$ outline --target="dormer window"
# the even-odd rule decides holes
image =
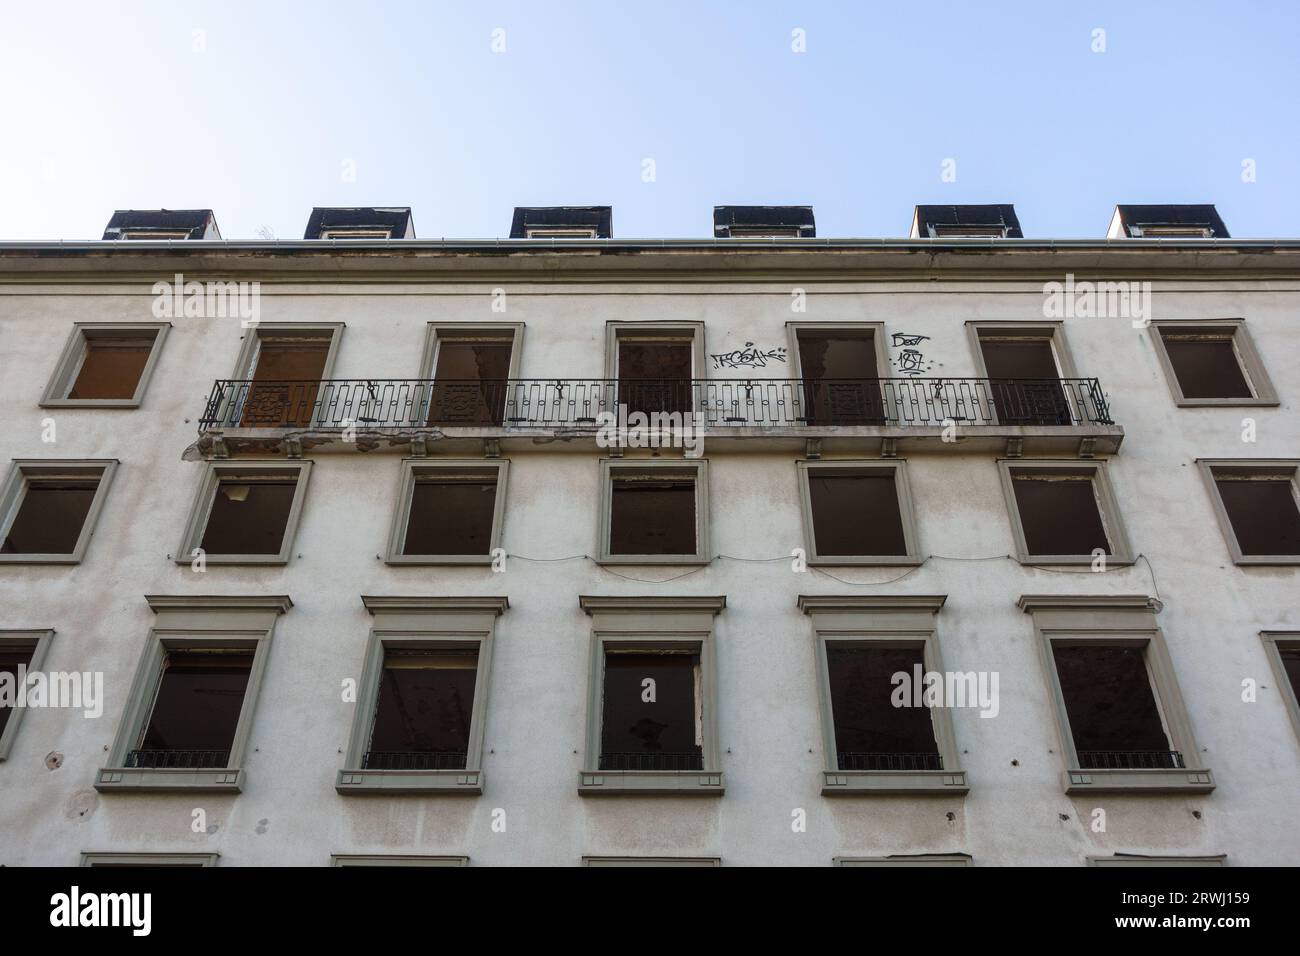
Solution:
[[[526,230],[526,239],[597,239],[597,230],[593,228],[542,228],[530,228]]]
[[[612,237],[612,206],[558,206],[554,207],[515,207],[509,237],[515,239],[607,239]]]
[[[987,224],[989,225],[929,225],[929,233],[932,238],[1005,238],[1007,233],[1004,225]]]
[[[1213,237],[1212,230],[1207,226],[1161,225],[1152,225],[1138,226],[1130,227],[1130,235],[1134,237],[1153,238],[1202,238],[1207,239]]]
[[[938,239],[951,238],[1024,238],[1013,204],[980,204],[976,205],[916,205],[909,237],[913,239],[924,238]]]
[[[314,207],[304,234],[304,239],[341,240],[363,239],[368,240],[415,239],[415,232],[410,207]]]
[[[1106,237],[1110,239],[1133,238],[1202,239],[1227,239],[1231,236],[1213,204],[1137,205],[1118,204],[1115,209]]]
[[[134,230],[122,232],[120,238],[126,240],[184,240],[189,238],[189,233],[184,231],[167,231]]]
[[[765,239],[812,238],[816,235],[814,214],[812,206],[715,206],[713,212],[715,238],[754,238]]]
[[[174,210],[164,209],[150,210],[116,210],[110,219],[101,238],[105,240],[218,240],[222,238],[211,209]]]
[[[731,227],[730,232],[730,238],[799,238],[799,229],[795,227],[785,228],[765,227]]]
[[[391,230],[342,229],[333,229],[322,232],[320,238],[325,239],[377,239],[386,240],[391,238]]]

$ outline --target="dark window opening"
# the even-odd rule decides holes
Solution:
[[[1082,769],[1122,768],[1171,768],[1183,766],[1182,755],[1173,751],[1165,729],[1146,664],[1144,648],[1131,646],[1063,645],[1053,644],[1052,651],[1076,751]]]
[[[238,554],[274,555],[280,553],[297,486],[297,477],[223,476],[219,481],[200,546],[209,555]]]
[[[612,481],[609,552],[615,555],[695,555],[697,548],[696,523],[696,491],[694,478],[616,477]]]
[[[332,340],[329,334],[313,333],[309,334],[267,334],[259,337],[256,362],[242,411],[240,425],[248,427],[274,427],[307,426],[313,421],[320,387]]]
[[[410,508],[402,553],[408,555],[486,555],[490,553],[497,489],[496,474],[468,473],[417,474],[414,479]]]
[[[74,554],[99,484],[99,478],[28,475],[25,479],[26,487],[17,511],[8,529],[0,552],[8,554]]]
[[[924,674],[923,647],[828,647],[826,651],[838,770],[938,770],[943,768],[928,706],[915,706],[916,696],[925,686],[916,687],[918,676]],[[895,674],[906,674],[907,680],[901,684],[893,679]]]
[[[401,770],[465,769],[467,761],[478,659],[477,649],[412,649],[386,648],[369,748],[363,759],[363,769]]]
[[[804,398],[804,422],[817,425],[874,425],[886,422],[873,332],[800,332],[797,337]]]
[[[1209,399],[1252,398],[1253,394],[1244,374],[1233,341],[1232,330],[1217,331],[1168,328],[1161,328],[1160,333],[1165,350],[1183,396],[1190,399]]]
[[[229,766],[230,754],[243,705],[254,656],[253,649],[167,650],[152,709],[138,748],[129,754],[127,766],[158,768],[216,768]]]
[[[1293,696],[1300,700],[1300,646],[1285,646],[1279,645],[1278,650]],[[0,730],[4,729],[0,724]]]
[[[1041,472],[1025,471],[1012,471],[1012,482],[1027,553],[1031,555],[1091,555],[1097,549],[1108,555],[1114,552],[1105,530],[1091,473],[1074,473],[1054,470]]]
[[[620,336],[618,342],[618,402],[627,407],[629,413],[675,412],[684,414],[693,411],[693,339],[632,336]]]
[[[427,421],[431,425],[503,425],[513,346],[513,336],[509,333],[496,334],[440,336]]]
[[[808,477],[815,549],[818,556],[907,555],[907,546],[894,473],[848,474],[810,471]]]
[[[702,729],[703,725],[699,653],[690,652],[607,652],[605,658],[602,712],[600,770],[703,770]]]
[[[22,690],[18,677],[19,667],[25,668],[29,666],[35,650],[35,645],[16,645],[12,643],[0,646],[0,675],[6,675],[14,688],[18,691]],[[0,705],[0,736],[4,731],[14,707],[10,705]]]
[[[83,358],[79,369],[66,397],[70,399],[132,399],[155,343],[157,332],[107,335],[84,331],[85,342]]]
[[[1068,425],[1073,423],[1073,417],[1064,391],[1060,383],[1060,374],[1050,336],[1016,335],[994,335],[981,333],[979,342],[998,418],[1002,424],[1041,425]]]
[[[1290,476],[1280,475],[1216,473],[1215,481],[1221,500],[1230,520],[1239,548],[1243,555],[1300,555],[1300,511]]]

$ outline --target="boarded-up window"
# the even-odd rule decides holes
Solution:
[[[412,485],[412,495],[402,553],[406,555],[486,555],[490,553],[497,491],[496,472],[459,471],[447,470],[415,475]]]
[[[703,720],[699,653],[689,652],[606,651],[602,711],[600,770],[703,770]]]
[[[509,332],[460,333],[440,331],[427,422],[431,425],[445,425],[502,424],[513,350],[513,334]]]
[[[1073,419],[1065,394],[1060,384],[1060,373],[1050,333],[1032,334],[1031,329],[1019,334],[979,332],[979,343],[998,418],[1004,424],[1045,425],[1070,425]]]
[[[838,470],[821,472],[810,470],[808,476],[810,505],[812,514],[815,548],[817,556],[906,555],[907,548],[895,477],[892,471],[855,474]]]
[[[363,764],[366,769],[393,770],[465,769],[469,744],[478,659],[478,650],[466,648],[422,649],[386,648],[371,738]]]
[[[98,332],[86,329],[83,333],[85,339],[84,350],[81,362],[66,396],[70,399],[133,399],[157,337],[157,331],[128,332]]]
[[[1215,483],[1223,505],[1231,523],[1239,548],[1243,555],[1300,555],[1300,508],[1297,504],[1294,481],[1290,475],[1233,469],[1215,472]]]
[[[19,667],[25,668],[30,664],[36,645],[17,645],[13,643],[0,644],[0,680],[4,680],[21,693],[22,689],[18,679]],[[4,731],[14,707],[0,702],[0,735]]]
[[[25,488],[16,513],[8,528],[0,551],[7,554],[73,554],[99,486],[100,478],[76,472],[67,474],[31,470],[26,472]]]
[[[1178,767],[1182,765],[1182,756],[1172,752],[1145,660],[1145,649],[1137,646],[1064,645],[1056,643],[1052,649],[1062,694],[1080,766],[1085,769]]]
[[[1105,554],[1114,554],[1103,523],[1092,473],[1088,471],[1014,469],[1011,474],[1016,503],[1025,539],[1026,552],[1030,555],[1090,555],[1098,548]]]
[[[693,338],[676,336],[622,335],[618,337],[618,401],[627,407],[628,412],[670,412],[687,413],[693,409]]]
[[[1250,398],[1254,396],[1245,375],[1233,341],[1234,334],[1232,329],[1160,327],[1159,331],[1167,356],[1177,378],[1179,387],[1184,397],[1189,399],[1214,398]]]
[[[696,522],[696,485],[693,476],[676,476],[658,471],[650,475],[617,475],[612,479],[609,552],[615,555],[692,555],[697,551]]]
[[[305,426],[312,423],[316,410],[316,403],[333,336],[322,332],[269,332],[259,335],[255,363],[241,416],[241,425],[247,427],[276,427]]]
[[[260,473],[256,475],[229,475],[219,479],[200,546],[208,555],[280,554],[297,487],[297,476]]]
[[[800,331],[797,335],[804,402],[804,419],[808,424],[827,425],[867,425],[883,423],[885,417],[874,332],[824,332]]]
[[[168,649],[151,711],[138,749],[128,755],[128,766],[168,768],[224,767],[229,765],[230,753],[242,709],[254,655],[253,649],[225,648],[221,649]]]
[[[931,717],[923,696],[923,651],[920,646],[897,647],[829,646],[826,651],[838,770],[936,770],[943,769]]]

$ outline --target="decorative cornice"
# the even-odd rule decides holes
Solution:
[[[806,595],[800,594],[797,602],[798,608],[806,613],[821,612],[835,612],[892,611],[937,613],[945,604],[947,595]]]
[[[165,610],[237,610],[263,611],[272,610],[279,614],[285,613],[294,605],[288,595],[145,595],[145,599],[155,613]]]
[[[657,611],[662,612],[685,611],[710,611],[715,614],[726,607],[726,596],[672,596],[666,595],[644,596],[605,596],[579,595],[579,606],[589,614],[596,612],[636,612]]]
[[[361,599],[365,607],[372,615],[378,613],[479,613],[490,612],[498,616],[509,607],[507,596],[387,596],[362,595]]]
[[[1022,595],[1016,605],[1028,613],[1045,610],[1123,610],[1146,611],[1157,613],[1164,607],[1159,600],[1145,595],[1090,595],[1071,594],[1067,595]]]

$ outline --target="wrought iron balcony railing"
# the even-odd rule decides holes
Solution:
[[[838,752],[837,757],[839,771],[886,771],[943,770],[943,763],[941,754],[930,752]]]
[[[126,766],[130,768],[171,769],[199,769],[224,768],[229,765],[230,751],[192,750],[145,750],[137,749],[129,752],[126,761]]]
[[[647,751],[637,752],[601,752],[598,770],[609,771],[694,771],[703,770],[703,758],[701,750],[682,752]]]
[[[382,752],[370,751],[363,754],[362,769],[375,770],[438,770],[449,769],[462,770],[466,768],[467,753],[463,751],[455,752]]]
[[[1008,425],[1063,426],[1113,423],[1100,384],[1095,378],[1029,380],[921,377],[884,379],[789,379],[637,380],[577,379],[444,380],[341,379],[290,381],[216,380],[200,422],[202,428],[284,428],[319,430],[411,429],[424,427],[593,428],[614,416],[629,427],[638,426],[637,412],[651,417],[642,427],[694,425],[717,427],[879,426]],[[693,414],[691,421],[661,416]]]
[[[1080,769],[1185,769],[1183,755],[1179,751],[1078,751]]]

